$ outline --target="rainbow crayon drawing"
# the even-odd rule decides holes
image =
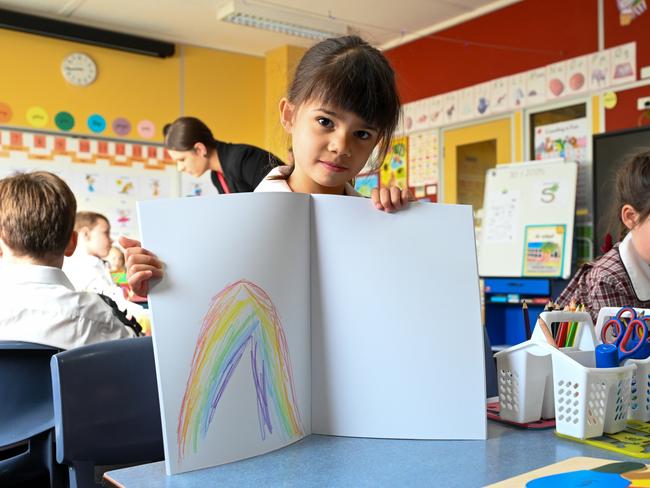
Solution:
[[[276,429],[279,434],[288,439],[304,436],[295,393],[290,358],[284,332],[277,312],[269,296],[262,288],[247,280],[241,280],[229,285],[212,299],[209,310],[203,322],[196,346],[178,420],[177,433],[179,460],[183,459],[190,445],[193,452],[197,452],[200,440],[204,439],[219,403],[231,377],[246,350],[250,347],[250,353],[253,381],[256,393],[260,433],[263,440]]]

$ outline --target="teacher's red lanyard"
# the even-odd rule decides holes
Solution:
[[[217,176],[224,193],[228,194],[231,193],[231,192],[227,184],[223,175],[223,173],[219,172],[217,172]]]

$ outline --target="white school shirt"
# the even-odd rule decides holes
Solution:
[[[126,299],[122,288],[115,284],[106,263],[98,257],[81,252],[75,252],[73,255],[64,259],[63,271],[73,285],[76,290],[100,293],[113,299],[121,310],[125,310],[131,315],[137,318],[148,314],[143,307]]]
[[[285,165],[287,166],[278,166],[272,169],[264,179],[259,184],[255,189],[254,192],[293,192],[286,181],[292,170],[291,166]],[[344,190],[346,196],[363,196],[359,193],[358,193],[350,183],[346,182]]]
[[[53,267],[24,264],[13,264],[1,263],[0,271],[0,340],[32,342],[51,346],[62,349],[68,349],[98,342],[116,339],[135,337],[134,330],[126,326],[114,315],[112,310],[97,294],[76,291],[61,269]]]
[[[650,265],[643,260],[634,247],[632,240],[632,234],[628,233],[619,246],[619,251],[622,262],[629,276],[637,298],[641,301],[646,301],[650,300]]]

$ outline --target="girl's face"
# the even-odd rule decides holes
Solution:
[[[209,169],[209,161],[207,157],[207,151],[204,145],[198,142],[192,150],[182,151],[169,150],[167,151],[172,159],[176,162],[178,171],[184,172],[198,178]]]
[[[639,214],[630,204],[625,204],[621,212],[621,217],[624,223],[632,235],[632,242],[636,251],[639,255],[646,263],[650,264],[650,218],[647,218],[643,221],[639,223]]]
[[[291,178],[301,182],[301,186],[308,185],[307,190],[301,187],[300,191],[307,191],[311,193],[342,193],[345,183],[355,177],[365,165],[378,141],[378,130],[353,113],[344,111],[318,100],[308,101],[297,107],[283,99],[280,106],[283,126],[292,136],[292,148],[295,160],[295,168]]]
[[[119,249],[112,247],[108,255],[107,260],[110,266],[111,272],[117,272],[122,270],[125,268],[124,257],[123,253]]]

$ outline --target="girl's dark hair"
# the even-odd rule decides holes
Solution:
[[[641,224],[650,214],[650,149],[645,148],[639,152],[635,153],[628,157],[624,163],[617,172],[616,179],[616,202],[615,211],[618,212],[619,234],[619,239],[624,238],[628,230],[621,220],[621,210],[624,205],[629,204],[639,213],[639,218],[637,224]]]
[[[387,60],[379,51],[357,36],[346,36],[327,39],[310,48],[301,59],[288,92],[288,101],[296,106],[315,99],[334,106],[342,110],[352,112],[371,125],[377,127],[380,144],[379,149],[379,161],[383,160],[391,145],[391,138],[399,120],[400,110],[400,103],[395,81],[395,73]]]
[[[216,142],[209,128],[200,119],[193,117],[180,117],[166,127],[165,134],[165,147],[170,150],[179,151],[186,151],[193,150],[196,143],[199,142],[205,145],[209,154],[216,150]]]

